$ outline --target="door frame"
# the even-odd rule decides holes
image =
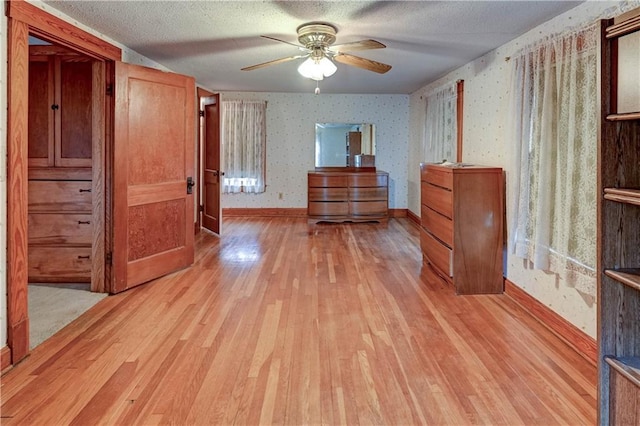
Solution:
[[[85,31],[22,0],[6,2],[6,13],[8,21],[7,83],[8,87],[7,106],[7,273],[7,342],[12,365],[29,355],[29,327],[27,290],[28,278],[28,74],[29,61],[28,38],[30,34],[47,41],[73,49],[98,61],[99,75],[94,83],[105,88],[104,107],[99,111],[94,111],[94,135],[92,167],[93,215],[100,220],[94,228],[92,257],[92,291],[104,291],[105,261],[105,242],[109,236],[105,231],[105,224],[108,178],[107,166],[112,134],[107,125],[111,119],[106,92],[106,86],[109,78],[107,70],[112,67],[113,62],[121,59],[122,54],[120,49]]]

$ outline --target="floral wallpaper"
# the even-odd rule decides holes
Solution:
[[[307,172],[314,169],[315,144],[315,122],[371,123],[375,125],[376,139],[376,167],[389,173],[389,208],[407,208],[407,176],[409,125],[409,95],[354,95],[287,93],[221,92],[221,99],[267,100],[267,188],[264,194],[223,194],[221,202],[223,208],[307,208]]]

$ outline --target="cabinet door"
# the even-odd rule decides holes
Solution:
[[[91,167],[92,139],[92,62],[88,60],[80,61],[75,58],[56,58],[56,97],[59,101],[59,108],[56,115],[55,165],[61,167]]]
[[[28,166],[33,167],[54,167],[54,112],[52,108],[54,104],[54,71],[53,62],[42,56],[29,59],[29,71],[28,138]]]

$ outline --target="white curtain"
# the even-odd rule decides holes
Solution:
[[[260,193],[265,191],[266,119],[266,101],[249,101],[227,100],[221,102],[221,135],[223,168],[225,175],[223,182],[223,193],[230,193],[246,192],[251,193]]]
[[[512,59],[511,115],[509,125],[510,139],[514,144],[514,165],[516,184],[515,204],[511,236],[512,250],[516,255],[530,260],[535,268],[557,273],[584,293],[595,295],[597,132],[598,114],[597,91],[597,43],[599,32],[596,24],[587,28],[547,39],[524,50]]]
[[[444,160],[455,162],[457,157],[457,84],[454,83],[437,90],[426,98],[426,110],[425,129],[423,145],[423,159],[427,162],[440,162]]]

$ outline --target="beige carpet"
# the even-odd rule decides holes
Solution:
[[[30,344],[31,350],[53,335],[108,295],[104,293],[90,293],[88,284],[64,284],[60,285],[40,284],[28,284],[28,305],[30,325]]]

